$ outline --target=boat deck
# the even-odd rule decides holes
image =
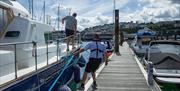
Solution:
[[[2,76],[0,74],[0,87],[7,83],[11,82],[13,82],[11,81],[16,79],[15,76],[15,72]],[[17,75],[18,79],[20,77],[26,76],[25,75],[29,74],[34,71],[35,71],[35,65],[33,65],[33,66],[19,70],[17,71]],[[60,58],[68,54],[72,51],[72,47],[70,44],[69,48],[70,48],[69,52],[66,51],[66,47],[65,49],[61,49],[62,51],[60,56],[58,57]],[[43,61],[45,62],[40,62],[42,63],[37,64],[37,68],[40,69],[47,66],[47,61]],[[49,65],[56,62],[57,60],[57,56],[56,56],[52,57],[52,58],[48,60],[48,65]],[[64,45],[63,43],[63,46],[66,46],[66,44]],[[2,70],[1,68],[0,71]],[[77,45],[76,47],[78,47]]]
[[[99,74],[97,78],[98,89],[95,91],[151,91],[151,89],[147,84],[146,80],[138,64],[134,58],[134,54],[131,51],[127,43],[124,43],[123,47],[120,46],[120,51],[121,55],[120,56],[113,54],[113,55],[110,60],[111,60],[106,67],[105,65],[104,68],[99,68],[103,70],[101,71],[98,70],[97,74]],[[92,89],[90,85],[86,84],[85,88],[89,88],[88,91],[92,91]],[[90,83],[89,80],[88,83]],[[92,81],[91,82],[92,84]]]

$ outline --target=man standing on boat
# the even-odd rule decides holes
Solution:
[[[87,76],[87,73],[91,73],[93,78],[93,83],[92,87],[93,89],[97,89],[96,79],[96,75],[95,73],[101,63],[104,58],[106,66],[107,64],[107,59],[106,46],[100,42],[100,39],[98,34],[95,34],[94,37],[94,41],[93,41],[89,43],[83,48],[82,48],[74,53],[74,55],[78,55],[80,53],[84,51],[88,50],[92,51],[90,53],[89,61],[86,66],[82,81],[81,87],[78,89],[83,90],[84,90],[85,87],[84,87]]]
[[[67,39],[67,51],[69,51],[69,45],[71,39],[72,45],[72,50],[74,47],[74,38],[76,33],[77,27],[77,22],[76,18],[77,14],[75,13],[73,13],[72,16],[67,16],[62,19],[62,23],[63,25],[65,20],[65,31]]]

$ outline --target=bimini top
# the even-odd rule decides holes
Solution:
[[[156,34],[156,32],[146,27],[143,29],[138,30],[137,35],[138,37],[149,36],[155,36]]]

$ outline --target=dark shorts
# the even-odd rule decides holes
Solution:
[[[100,64],[101,64],[101,59],[90,58],[89,61],[86,66],[85,71],[85,72],[90,73],[90,72],[94,72],[98,69]]]
[[[66,33],[66,37],[70,36],[74,34],[74,30],[66,29],[65,32]]]

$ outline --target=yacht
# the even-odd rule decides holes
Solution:
[[[39,89],[43,91],[47,89],[52,83],[57,76],[62,70],[62,69],[67,63],[68,58],[60,59],[63,57],[67,54],[66,49],[67,48],[65,43],[62,42],[66,39],[57,39],[56,42],[52,41],[52,37],[49,35],[53,32],[53,27],[47,24],[31,19],[31,14],[19,3],[15,0],[0,0],[0,90],[15,90],[19,91],[26,90],[35,90]],[[68,68],[67,67],[66,74],[69,74]],[[69,69],[71,69],[71,67],[69,64]],[[73,62],[71,62],[71,66],[72,65]],[[69,80],[68,78],[66,82]]]

